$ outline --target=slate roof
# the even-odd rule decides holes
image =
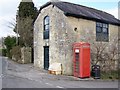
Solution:
[[[106,13],[107,12],[102,11],[92,8],[76,4],[71,3],[67,2],[59,1],[57,2],[48,2],[42,6],[40,7],[40,11],[44,8],[50,5],[53,5],[57,7],[61,10],[63,11],[66,16],[70,16],[78,18],[82,18],[90,20],[98,21],[101,22],[108,23],[116,25],[119,25],[120,27],[120,20],[116,19],[115,17],[110,14]]]

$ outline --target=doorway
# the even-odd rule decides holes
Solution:
[[[48,70],[49,66],[49,46],[44,46],[44,69],[47,70]]]

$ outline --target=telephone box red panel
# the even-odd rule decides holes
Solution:
[[[79,43],[74,43],[73,46],[74,55],[73,62],[73,71],[75,72],[73,72],[75,77],[85,78],[86,77],[90,77],[90,44],[89,43],[81,42]]]

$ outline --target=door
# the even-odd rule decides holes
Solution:
[[[74,72],[75,76],[77,76],[78,78],[79,74],[79,62],[80,64],[79,57],[80,59],[79,54],[80,53],[75,53],[75,57],[74,68]]]
[[[44,46],[44,69],[47,70],[48,70],[49,66],[49,46]]]

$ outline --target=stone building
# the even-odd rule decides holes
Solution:
[[[57,62],[62,64],[62,73],[66,75],[72,75],[73,67],[73,53],[72,46],[74,42],[82,42],[80,41],[89,42],[91,45],[91,50],[94,50],[94,45],[99,46],[103,45],[103,48],[105,45],[109,45],[106,48],[106,50],[109,50],[112,45],[114,40],[118,40],[118,28],[120,25],[120,21],[113,16],[103,11],[97,10],[93,8],[88,7],[67,2],[57,1],[58,2],[52,1],[50,1],[40,7],[39,14],[34,24],[34,65],[41,68],[41,69],[45,69],[47,70],[51,64]],[[114,62],[114,64],[117,64],[117,62]],[[113,46],[117,46],[117,44],[116,44]]]

